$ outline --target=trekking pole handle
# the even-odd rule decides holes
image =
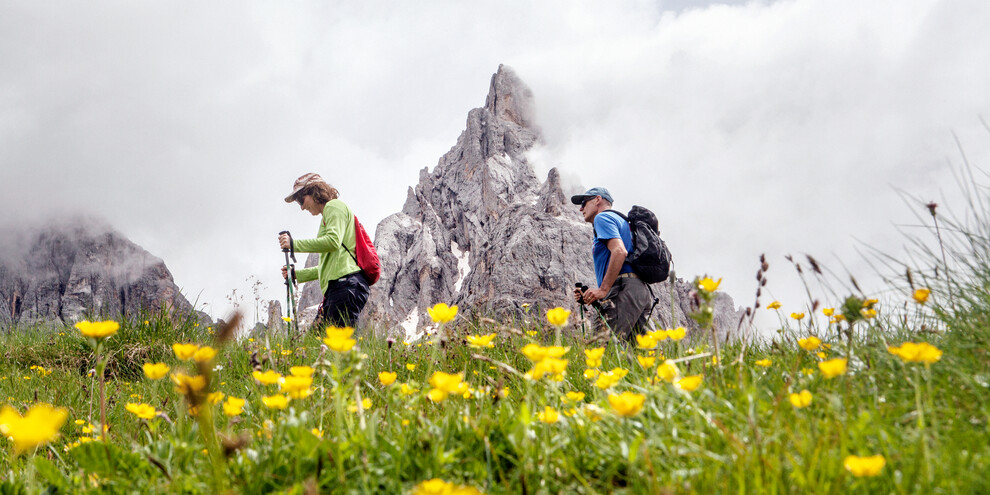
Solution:
[[[287,235],[289,239],[290,248],[287,249],[285,248],[282,249],[283,252],[289,252],[293,263],[295,263],[296,259],[294,253],[294,244],[291,233],[286,230],[279,232],[279,235]]]
[[[582,314],[583,315],[584,308],[585,304],[583,302],[583,293],[587,291],[589,289],[588,286],[580,282],[576,282],[574,287],[580,290],[582,294],[582,298],[580,303]]]

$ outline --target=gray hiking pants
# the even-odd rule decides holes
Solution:
[[[633,274],[622,274],[616,280],[606,297],[599,301],[602,318],[598,318],[597,327],[600,332],[609,328],[619,337],[628,341],[633,341],[636,334],[640,334],[645,332],[646,323],[653,304],[653,299],[646,284]]]

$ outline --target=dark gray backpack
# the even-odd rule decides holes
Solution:
[[[618,215],[629,223],[632,236],[633,250],[627,255],[626,262],[630,264],[638,277],[647,284],[662,282],[668,278],[672,261],[672,256],[664,241],[659,236],[658,221],[656,215],[647,208],[634,205],[626,216],[616,210],[606,210]]]

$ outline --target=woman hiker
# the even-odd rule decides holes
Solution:
[[[315,216],[322,215],[322,220],[315,239],[291,239],[286,233],[279,236],[279,246],[284,249],[294,248],[297,253],[319,253],[319,263],[314,267],[294,270],[295,281],[301,283],[319,279],[323,301],[311,328],[318,329],[331,325],[339,327],[356,326],[358,315],[366,303],[371,290],[354,257],[356,236],[354,216],[349,207],[338,198],[339,192],[315,173],[307,173],[295,181],[292,193],[285,198],[286,203],[297,202],[301,209]],[[286,267],[282,267],[283,278],[289,277]]]

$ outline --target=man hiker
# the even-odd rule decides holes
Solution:
[[[294,270],[294,279],[300,283],[319,279],[323,300],[312,328],[317,329],[330,325],[339,327],[356,326],[358,315],[367,301],[370,291],[368,283],[352,254],[356,248],[356,231],[354,215],[348,206],[338,198],[339,192],[315,173],[308,173],[295,180],[292,192],[285,199],[286,203],[297,202],[301,209],[315,216],[322,215],[322,220],[315,239],[290,239],[287,233],[279,235],[279,246],[284,249],[294,248],[295,252],[310,253],[319,253],[319,262],[316,267]],[[288,278],[287,269],[282,267],[283,278]]]
[[[646,284],[640,280],[625,258],[632,249],[632,235],[629,223],[618,214],[608,210],[612,207],[613,198],[605,187],[593,187],[584,193],[571,197],[572,204],[579,205],[585,221],[593,224],[594,235],[592,252],[598,288],[583,291],[579,288],[574,289],[575,301],[585,304],[599,303],[601,318],[597,322],[599,330],[609,329],[622,339],[632,341],[637,333],[643,333],[652,305],[653,299]]]

